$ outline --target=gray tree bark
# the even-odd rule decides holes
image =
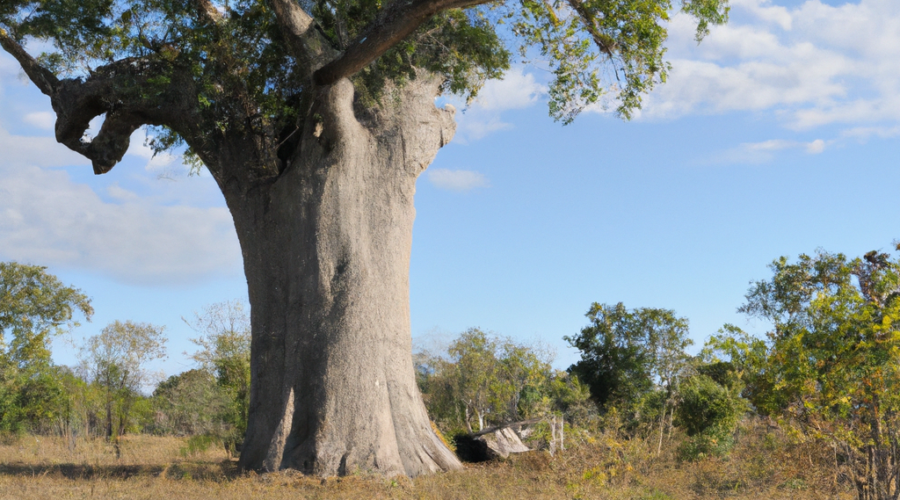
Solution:
[[[318,475],[344,475],[359,471],[412,475],[461,468],[459,461],[433,432],[415,380],[411,354],[408,278],[413,224],[415,181],[455,132],[452,107],[442,110],[433,105],[441,81],[423,74],[415,80],[385,95],[383,108],[365,117],[354,111],[353,86],[346,78],[320,89],[303,130],[303,136],[286,170],[272,183],[246,191],[241,183],[218,179],[232,213],[242,249],[250,299],[252,328],[251,393],[248,429],[240,459],[242,468],[268,471],[291,468]]]

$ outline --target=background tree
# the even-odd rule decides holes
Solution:
[[[164,358],[166,354],[165,345],[164,328],[145,323],[124,322],[116,321],[105,327],[99,334],[87,338],[81,353],[82,360],[95,383],[100,385],[104,391],[106,418],[105,424],[107,437],[113,439],[128,432],[135,403],[140,399],[140,392],[150,380],[146,364],[151,361]]]
[[[486,79],[498,77],[510,64],[512,49],[544,60],[551,69],[550,113],[568,123],[586,106],[605,101],[626,118],[640,105],[641,96],[667,77],[664,42],[672,0],[493,2],[478,0],[235,0],[223,3],[206,0],[9,0],[0,4],[0,45],[18,61],[27,76],[49,98],[57,116],[56,139],[91,160],[95,174],[106,173],[122,159],[134,130],[147,125],[155,132],[150,145],[158,151],[186,144],[188,159],[207,168],[225,196],[241,244],[252,309],[252,377],[248,427],[240,464],[245,468],[272,470],[290,466],[319,474],[345,474],[358,469],[413,475],[461,466],[432,431],[416,387],[410,356],[408,277],[416,178],[454,134],[453,109],[436,110],[434,96],[446,92],[473,96]],[[711,24],[725,22],[727,0],[683,0],[676,6],[698,19],[698,40]],[[36,59],[24,48],[29,39],[53,49]],[[104,117],[96,138],[84,139],[92,118]]]
[[[153,429],[154,433],[188,436],[204,435],[220,437],[230,434],[230,429],[223,428],[227,423],[223,417],[227,414],[231,403],[218,385],[215,378],[205,370],[193,369],[170,377],[158,385],[153,393],[153,407],[156,413]]]
[[[741,369],[750,367],[762,384],[758,384],[753,394],[761,411],[780,416],[805,436],[830,442],[848,475],[854,479],[859,497],[865,499],[896,499],[900,494],[900,340],[900,260],[876,251],[852,260],[843,255],[819,251],[813,255],[801,255],[793,264],[784,256],[771,264],[773,278],[753,283],[740,311],[771,322],[767,345],[725,336],[715,339],[712,350]],[[762,352],[766,354],[764,363],[760,362]]]
[[[688,336],[688,323],[686,319],[677,317],[674,311],[662,309],[644,308],[629,310],[620,302],[614,306],[594,303],[586,315],[591,323],[577,335],[563,337],[571,346],[580,350],[582,359],[568,369],[590,386],[592,395],[601,406],[617,402],[633,402],[656,386],[670,392],[688,358],[684,349],[692,343]]]
[[[594,303],[586,315],[591,322],[578,336],[563,338],[581,352],[582,359],[570,367],[569,371],[588,384],[594,398],[601,407],[619,406],[635,416],[634,422],[657,422],[659,436],[657,448],[659,454],[666,426],[672,427],[677,385],[689,358],[684,349],[693,343],[689,338],[688,321],[675,315],[674,311],[662,309],[640,308],[630,311],[621,302],[613,306]]]
[[[224,403],[220,417],[226,427],[220,432],[226,448],[232,452],[239,449],[246,433],[250,399],[250,358],[251,336],[250,321],[241,302],[236,300],[209,305],[202,313],[195,314],[194,320],[188,323],[200,336],[190,340],[200,348],[191,356],[202,368],[215,379]]]
[[[45,272],[46,268],[9,262],[0,263],[0,429],[19,431],[29,428],[35,430],[48,425],[59,416],[65,395],[58,370],[52,363],[50,350],[52,338],[77,326],[74,314],[79,313],[89,320],[93,312],[89,298],[79,290],[62,284],[55,276]]]
[[[553,414],[562,415],[572,420],[587,421],[593,413],[586,386],[580,384],[576,377],[554,372],[550,364],[551,357],[545,348],[528,346],[472,328],[462,333],[448,345],[445,351],[434,353],[421,351],[415,356],[418,379],[429,413],[444,433],[451,435],[479,431],[489,426],[514,422],[527,418],[544,417]]]
[[[473,328],[463,333],[449,347],[448,351],[452,364],[449,368],[453,371],[451,388],[453,397],[462,405],[465,425],[469,433],[473,432],[472,424],[473,418],[477,425],[477,430],[482,430],[485,426],[485,420],[492,411],[496,417],[508,410],[508,406],[502,403],[510,396],[511,387],[500,378],[501,370],[500,362],[497,357],[498,341],[479,329]]]

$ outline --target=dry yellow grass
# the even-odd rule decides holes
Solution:
[[[827,453],[812,445],[792,446],[762,425],[747,427],[732,456],[726,459],[711,459],[695,463],[681,462],[675,458],[674,443],[669,444],[661,457],[653,457],[654,446],[637,441],[619,442],[607,436],[580,443],[552,458],[545,451],[523,454],[506,461],[469,466],[463,471],[413,479],[390,479],[360,475],[325,480],[290,472],[261,475],[237,472],[235,463],[220,449],[185,458],[179,452],[186,440],[167,437],[133,436],[122,440],[118,459],[114,448],[102,440],[79,441],[72,448],[61,438],[25,437],[0,445],[0,499],[107,499],[220,500],[258,498],[273,499],[553,499],[573,498],[622,500],[711,499],[725,498],[748,499],[849,499],[855,497],[845,485],[838,484],[828,465]]]

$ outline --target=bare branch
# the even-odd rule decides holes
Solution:
[[[288,42],[291,52],[310,75],[328,61],[338,55],[338,51],[334,48],[320,31],[316,28],[315,20],[298,5],[295,0],[269,0],[284,34]]]
[[[348,48],[340,58],[334,60],[314,73],[314,82],[318,85],[329,85],[340,79],[354,74],[412,33],[422,24],[441,11],[458,8],[465,8],[487,3],[487,0],[400,0],[384,10],[372,24],[357,39],[350,43]]]
[[[46,95],[52,95],[59,84],[57,77],[49,70],[40,65],[35,58],[28,54],[22,46],[9,36],[5,29],[0,29],[0,45],[17,60],[26,74],[35,85]]]

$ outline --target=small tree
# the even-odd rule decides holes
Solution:
[[[465,424],[469,432],[473,432],[471,422],[474,416],[478,424],[479,431],[485,427],[485,418],[490,411],[500,406],[505,411],[507,407],[498,403],[506,398],[509,389],[500,379],[500,363],[496,356],[498,342],[479,329],[473,328],[463,333],[450,346],[448,350],[452,363],[453,377],[451,385],[457,400],[462,404]]]
[[[103,329],[100,334],[88,338],[81,352],[82,359],[95,383],[103,387],[105,394],[106,426],[106,436],[111,440],[128,431],[133,408],[142,388],[149,380],[149,374],[146,368],[146,363],[166,357],[164,328],[145,323],[124,322],[116,321]]]
[[[24,430],[27,426],[33,429],[48,425],[58,414],[64,405],[64,392],[51,359],[50,346],[53,337],[79,325],[73,316],[79,311],[88,321],[93,313],[89,298],[79,290],[62,284],[54,275],[45,272],[45,267],[6,262],[0,264],[0,430]]]
[[[251,332],[249,319],[241,302],[235,300],[208,305],[202,313],[195,313],[193,322],[185,320],[200,336],[190,340],[200,348],[192,356],[202,369],[214,377],[225,401],[221,409],[220,417],[227,427],[222,430],[222,436],[226,449],[233,452],[239,449],[246,433],[250,396],[250,364]]]
[[[722,455],[729,451],[733,444],[733,435],[740,417],[747,410],[746,401],[740,397],[740,388],[719,383],[711,377],[699,372],[682,383],[679,389],[680,402],[676,410],[677,422],[686,432],[691,439],[684,443],[682,451],[687,458],[695,459],[710,455]]]

